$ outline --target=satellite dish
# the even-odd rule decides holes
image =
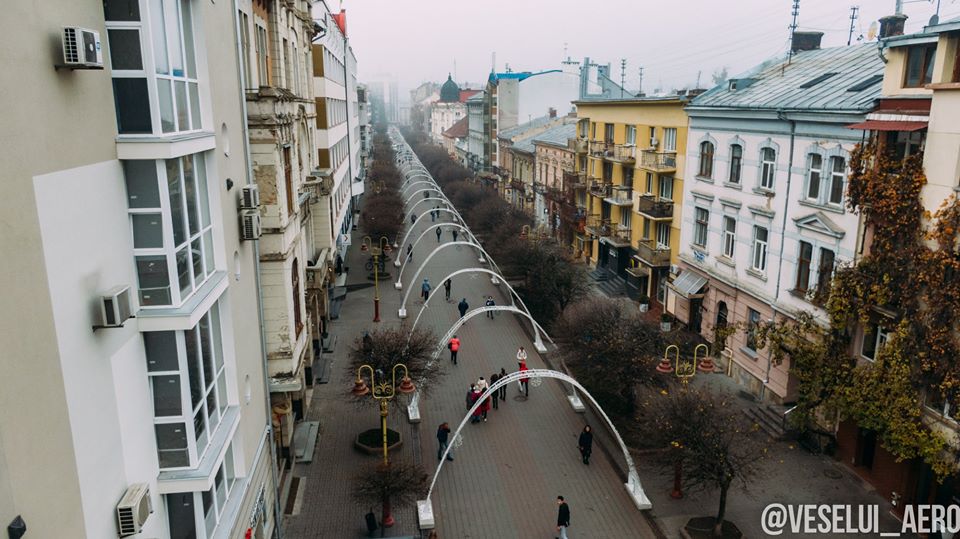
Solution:
[[[878,29],[878,23],[875,21],[871,23],[868,29],[867,36],[867,40],[870,41],[874,40],[876,38]]]

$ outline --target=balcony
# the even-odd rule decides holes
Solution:
[[[612,186],[611,182],[606,182],[599,180],[595,179],[591,181],[589,189],[591,194],[596,197],[601,198],[605,198],[611,196]]]
[[[651,194],[638,195],[636,208],[638,213],[649,219],[656,220],[670,220],[673,216],[673,208],[674,204],[672,200],[658,197]]]
[[[676,172],[676,151],[660,152],[653,150],[643,150],[641,158],[640,167],[649,170],[660,173],[663,172]]]
[[[634,145],[616,144],[610,141],[590,141],[590,155],[597,157],[601,157],[606,160],[609,161],[633,165],[636,161],[636,148]]]
[[[646,239],[642,239],[637,241],[637,253],[636,258],[646,265],[652,267],[666,267],[670,266],[671,252],[670,248],[657,245],[653,240]]]
[[[612,231],[609,218],[601,218],[600,215],[595,214],[587,216],[584,229],[586,232],[596,237],[605,237],[610,236]]]
[[[633,206],[633,192],[631,187],[627,186],[613,186],[610,195],[603,199],[611,205],[622,206]]]
[[[577,154],[587,154],[589,147],[588,141],[583,138],[572,138],[568,140],[568,147],[573,150]]]
[[[585,187],[587,183],[585,173],[579,173],[563,172],[563,184],[565,188],[569,188],[576,189]]]
[[[618,247],[629,247],[631,244],[631,238],[632,230],[630,227],[618,224],[611,235],[606,240],[611,246]]]

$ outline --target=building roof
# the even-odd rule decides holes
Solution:
[[[730,79],[695,98],[687,110],[702,108],[791,110],[848,111],[864,112],[872,109],[880,95],[884,64],[879,55],[875,43],[795,52],[790,65],[786,64],[786,57],[765,62],[742,76]]]
[[[469,117],[465,116],[459,120],[448,129],[442,133],[445,136],[451,138],[461,138],[466,137],[468,133]]]
[[[491,72],[488,78],[489,82],[494,82],[505,79],[515,79],[522,81],[527,78],[543,74],[552,73],[559,73],[563,70],[554,69],[552,70],[548,70],[537,72],[523,71],[525,72],[514,72],[510,71],[497,73]]]
[[[459,95],[458,102],[465,102],[469,98],[478,93],[482,90],[468,89],[459,89]]]
[[[477,91],[477,92],[468,98],[467,98],[465,102],[471,103],[482,102],[484,98],[484,93],[481,91]]]
[[[572,123],[565,123],[560,125],[550,128],[543,132],[533,138],[533,142],[536,146],[537,143],[566,147],[569,139],[576,137],[576,124]]]
[[[542,116],[525,123],[509,128],[503,130],[498,133],[498,139],[512,139],[532,129],[536,129],[547,125],[551,122],[556,121],[557,117],[546,116]],[[532,141],[531,143],[531,152],[532,150]]]
[[[440,90],[439,99],[442,102],[458,102],[460,97],[460,90],[458,85],[452,80],[452,76],[448,74],[448,78],[446,82],[444,82]]]

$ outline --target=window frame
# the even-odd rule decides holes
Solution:
[[[709,210],[695,205],[694,210],[694,226],[692,242],[694,246],[705,249],[707,245],[709,225]]]
[[[664,140],[662,146],[664,152],[675,152],[677,148],[677,128],[673,127],[663,127],[664,136]]]
[[[753,230],[753,248],[751,254],[751,269],[760,273],[765,273],[767,268],[769,243],[769,229],[758,225],[754,225]],[[760,239],[760,232],[762,231],[764,238]],[[758,260],[761,264],[758,266]]]
[[[656,223],[655,232],[656,235],[655,242],[658,249],[670,249],[671,231],[671,222],[660,221]]]
[[[804,199],[818,203],[822,202],[823,181],[823,156],[818,153],[809,153],[808,160],[807,184],[804,190]]]
[[[766,146],[760,149],[759,174],[760,172],[758,187],[760,189],[774,192],[777,168],[776,163],[777,151],[774,147]],[[768,152],[772,153],[772,157],[768,158]]]
[[[806,294],[809,290],[813,255],[813,246],[810,242],[802,241],[798,241],[798,254],[796,268],[796,275],[794,287],[795,291]]]
[[[872,362],[876,360],[877,355],[889,339],[890,331],[878,323],[872,322],[863,327],[859,353],[862,358]],[[872,342],[871,347],[871,355],[866,355],[864,346],[869,342]]]
[[[699,158],[698,176],[704,178],[711,179],[714,167],[715,149],[715,145],[710,141],[703,141],[700,143]]]
[[[740,185],[742,180],[743,152],[743,146],[735,143],[730,145],[730,169],[728,175],[728,183],[736,185]]]
[[[745,347],[756,354],[758,352],[756,338],[757,340],[757,329],[760,323],[760,312],[748,307],[747,320],[747,326],[745,330],[746,339],[745,340]]]
[[[723,220],[723,236],[722,255],[731,260],[734,259],[736,239],[736,228],[737,220],[733,217],[728,215],[724,215]]]
[[[937,43],[924,44],[909,46],[907,49],[902,82],[902,88],[922,88],[927,84],[931,83],[934,75],[934,67],[936,60]],[[915,60],[914,52],[924,51],[919,59],[920,63],[919,79],[912,84],[910,80],[911,62]]]

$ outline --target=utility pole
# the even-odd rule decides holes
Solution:
[[[850,22],[850,26],[848,36],[848,40],[847,45],[850,46],[852,41],[852,36],[854,32],[855,22],[858,17],[859,6],[851,6]]]
[[[642,97],[643,95],[642,87],[643,77],[643,73],[644,69],[641,65],[641,67],[639,67],[639,74],[638,93],[638,97]]]
[[[801,0],[793,0],[792,11],[792,22],[790,26],[790,52],[788,56],[788,64],[792,61],[793,51],[793,41],[795,32],[798,26],[799,4]]]
[[[620,89],[620,97],[623,98],[624,96],[624,90],[626,71],[626,59],[622,57],[620,62],[621,66]]]

